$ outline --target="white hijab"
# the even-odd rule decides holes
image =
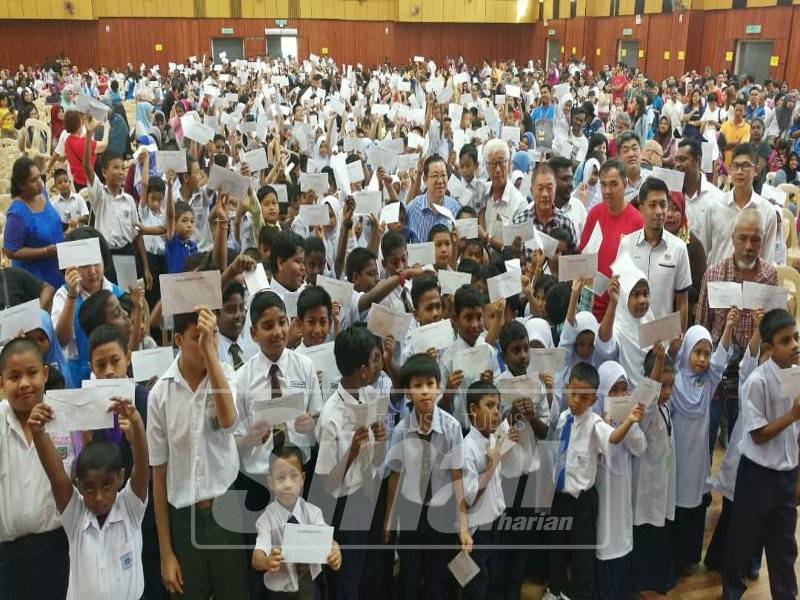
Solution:
[[[338,200],[335,196],[329,195],[322,200],[322,204],[327,204],[333,211],[335,219],[335,224],[333,230],[329,233],[325,232],[323,238],[323,243],[325,247],[326,255],[326,261],[329,269],[333,270],[335,261],[337,246],[341,224],[341,206]]]
[[[545,349],[551,349],[554,347],[552,335],[552,331],[549,324],[546,320],[539,318],[531,318],[524,323],[528,334],[529,342],[537,341],[543,344]]]
[[[564,115],[564,108],[567,102],[571,102],[574,107],[574,100],[571,94],[566,94],[559,98],[556,112],[554,116],[554,137],[563,137],[564,140],[568,140],[570,135],[570,124]]]
[[[611,389],[619,380],[625,380],[629,393],[631,387],[629,379],[622,365],[615,361],[606,361],[598,367],[599,380],[599,384],[597,392],[597,400],[593,407],[594,411],[602,417],[605,415],[605,406],[606,400]],[[611,445],[610,451],[605,461],[611,473],[615,475],[621,474],[621,460],[623,460],[627,451],[623,443]]]
[[[636,285],[641,281],[647,282],[647,278],[643,272],[637,269],[634,273],[627,273],[620,278],[620,297],[616,309],[613,333],[619,348],[619,362],[624,369],[630,383],[636,386],[643,373],[643,366],[646,355],[652,346],[641,348],[638,339],[639,326],[655,319],[652,309],[648,308],[647,313],[640,319],[635,318],[628,309],[629,296]]]
[[[600,202],[601,198],[599,181],[592,186],[588,183],[594,171],[599,171],[600,167],[599,161],[594,158],[588,158],[584,164],[583,177],[583,182],[587,187],[586,206],[587,210],[596,204]]]

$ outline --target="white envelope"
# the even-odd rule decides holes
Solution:
[[[796,366],[779,370],[779,379],[781,386],[781,395],[784,397],[788,397],[793,400],[800,395],[800,368]]]
[[[18,336],[20,332],[25,333],[42,327],[40,312],[41,309],[39,299],[35,299],[0,311],[0,341],[6,341]]]
[[[494,102],[496,106],[501,106],[505,104],[506,102],[506,95],[496,94],[494,98]]]
[[[269,280],[266,274],[263,264],[259,262],[254,270],[250,271],[245,271],[243,274],[244,282],[251,297],[259,291],[269,288]]]
[[[354,285],[348,281],[344,281],[318,274],[316,280],[316,284],[326,290],[331,298],[331,301],[339,304],[341,308],[341,314],[345,314],[349,310],[353,299]]]
[[[425,144],[424,138],[423,138],[417,133],[412,131],[408,134],[407,139],[407,147],[415,149],[423,148]],[[398,168],[399,166],[399,156],[398,158]]]
[[[411,343],[415,353],[425,353],[428,349],[433,348],[437,350],[445,350],[451,347],[455,340],[454,332],[450,320],[446,319],[445,319],[425,325],[412,330],[410,335]]]
[[[395,311],[380,304],[374,303],[370,309],[367,320],[367,326],[369,331],[382,338],[392,335],[396,341],[403,340],[411,323],[412,315],[408,313]]]
[[[354,214],[373,214],[377,216],[382,213],[381,212],[383,205],[381,193],[380,191],[363,191],[359,192],[355,192],[353,195],[355,202]]]
[[[603,238],[602,231],[598,222],[597,221],[589,239],[582,252],[585,254],[598,254],[602,244]]]
[[[240,161],[247,164],[252,174],[254,174],[258,171],[263,170],[268,168],[267,158],[265,150],[262,148],[257,148],[247,152],[240,152]]]
[[[398,223],[400,219],[399,216],[401,202],[391,202],[382,209],[379,218],[379,222],[386,224]]]
[[[579,254],[575,255],[561,255],[559,258],[559,281],[571,281],[575,279],[586,278],[593,278],[597,270],[597,254]]]
[[[485,370],[494,370],[491,361],[491,354],[487,345],[483,344],[477,344],[476,346],[456,352],[452,366],[452,372],[461,370],[464,377],[464,381],[476,381]]]
[[[788,290],[781,286],[774,286],[745,281],[742,285],[742,309],[757,309],[761,308],[765,313],[773,309],[780,308],[785,309],[788,302]]]
[[[278,184],[274,183],[270,185],[275,189],[278,199],[279,204],[288,204],[288,194],[286,184]]]
[[[64,242],[56,244],[59,265],[59,269],[65,269],[73,267],[78,267],[90,265],[102,264],[103,261],[98,238],[87,238],[89,239],[78,240],[70,242]]]
[[[324,393],[324,389],[331,389],[332,384],[336,383],[342,377],[335,360],[334,347],[335,342],[331,341],[320,345],[309,347],[304,347],[302,350],[298,349],[299,353],[304,355],[311,359],[314,365],[315,370],[322,373],[323,377],[322,388]]]
[[[564,368],[566,357],[566,352],[564,348],[554,348],[550,349],[538,348],[531,348],[529,351],[529,365],[538,372],[548,372],[555,374],[562,371]]]
[[[530,399],[533,397],[534,393],[540,391],[540,385],[528,374],[509,378],[499,379],[496,383],[501,395],[501,404],[511,406],[514,401],[521,398]]]
[[[726,309],[733,306],[742,307],[742,287],[741,283],[721,281],[709,281],[707,284],[707,296],[709,308],[714,309]]]
[[[523,223],[503,225],[502,232],[502,242],[504,246],[511,246],[516,238],[517,237],[521,237],[523,243],[534,239],[535,236],[533,222],[525,220]]]
[[[205,306],[212,310],[222,308],[221,274],[218,270],[214,270],[160,275],[160,280],[162,304],[162,314],[171,315],[195,312],[198,306]]]
[[[186,173],[187,171],[186,153],[181,151],[159,151],[156,152],[156,164],[159,171],[164,173],[169,170],[173,170],[176,173]]]
[[[647,377],[642,377],[639,381],[636,387],[630,397],[633,403],[640,403],[647,407],[656,402],[659,398],[661,387],[661,383],[653,380]]]
[[[327,204],[318,204],[314,205],[300,205],[298,216],[303,224],[307,226],[325,226],[329,224],[330,220],[329,210]]]
[[[521,91],[519,86],[507,84],[505,87],[505,95],[509,97],[516,98],[521,98]]]
[[[466,587],[473,578],[480,572],[480,568],[469,555],[461,550],[448,564],[448,568],[456,579],[462,588]]]
[[[133,402],[135,393],[135,381],[132,379],[91,379],[82,381],[82,388],[87,389],[89,388],[102,390],[109,401],[115,398],[125,399]]]
[[[464,83],[468,83],[470,78],[469,73],[465,72],[461,72],[463,73],[458,73],[454,75],[452,80],[455,85],[459,85]]]
[[[235,198],[242,200],[247,198],[247,192],[252,182],[246,177],[229,169],[213,164],[210,170],[207,185],[208,189],[219,190],[223,193],[226,193]]]
[[[593,278],[591,289],[594,295],[598,296],[602,296],[606,292],[610,279],[601,273],[597,272]]]
[[[300,184],[302,192],[313,190],[318,194],[316,195],[320,197],[325,196],[330,187],[328,176],[326,173],[317,173],[313,174],[309,173],[300,173]]]
[[[398,155],[398,171],[406,171],[415,168],[419,160],[419,153],[407,153]]]
[[[653,167],[651,176],[662,180],[667,186],[670,192],[674,191],[678,192],[682,192],[685,175],[683,172],[675,170],[658,167]]]
[[[414,62],[424,63],[425,61],[424,57],[420,56],[415,56],[414,58]]]
[[[276,399],[260,400],[256,400],[254,403],[255,412],[250,416],[248,426],[252,427],[268,425],[276,425],[293,422],[297,417],[306,412],[306,407],[305,392],[301,391],[282,396]]]
[[[454,128],[459,126],[464,108],[461,104],[453,103],[448,104],[448,115],[450,118]]]
[[[472,277],[470,273],[456,271],[438,270],[437,273],[438,278],[442,295],[454,294],[462,286],[471,284]]]
[[[161,377],[169,367],[174,359],[174,352],[172,347],[160,347],[155,349],[134,351],[131,355],[133,371],[133,379],[136,381],[148,381],[153,378]]]
[[[90,113],[93,118],[99,122],[104,123],[107,119],[110,111],[110,107],[102,102],[97,101],[85,94],[80,94],[76,100],[74,109],[83,114]]]
[[[490,302],[494,302],[502,298],[507,298],[522,293],[522,287],[520,273],[515,271],[511,271],[489,278],[487,282]]]
[[[184,137],[185,137],[202,145],[204,145],[213,140],[216,130],[205,124],[199,122],[192,117],[184,115],[181,119],[181,125]]]
[[[383,421],[388,416],[389,396],[378,396],[375,400],[361,404],[351,405],[346,405],[350,412],[350,414],[346,416],[352,419],[354,430],[363,427],[370,427],[374,424]]]
[[[117,284],[120,289],[127,292],[131,287],[135,288],[138,287],[138,278],[135,257],[131,255],[112,255],[112,259],[117,277]]]
[[[630,396],[616,397],[607,396],[605,400],[605,408],[604,412],[606,417],[613,422],[620,423],[624,422],[627,418],[634,404]]]
[[[459,237],[470,240],[471,239],[478,239],[478,218],[462,218],[454,221]]]
[[[639,343],[642,348],[647,348],[653,345],[655,341],[660,340],[667,343],[679,337],[682,333],[680,317],[680,312],[675,312],[668,315],[645,324],[640,325],[638,333]]]
[[[347,152],[363,152],[364,147],[362,138],[344,137],[344,150]]]
[[[50,433],[68,434],[74,431],[87,431],[101,429],[108,429],[114,427],[113,413],[108,411],[111,404],[105,389],[89,389],[50,390],[44,394],[44,403],[52,407],[53,411],[53,420],[46,424],[45,429]]]
[[[346,164],[347,174],[348,178],[351,183],[355,183],[362,182],[364,178],[363,163],[362,165],[361,159],[353,162]]]
[[[215,131],[219,129],[219,120],[217,116],[206,115],[204,118],[204,124]]]
[[[558,248],[559,241],[534,227],[533,230],[533,238],[525,243],[525,247],[534,250],[541,249],[544,255],[549,258],[553,258]]]
[[[520,128],[518,127],[503,125],[501,132],[501,139],[516,145],[519,144],[520,138]]]
[[[334,527],[322,525],[304,525],[287,523],[284,527],[282,552],[285,562],[293,564],[326,564],[328,556],[332,548]]]
[[[389,104],[374,104],[371,109],[371,114],[380,116],[385,115],[389,112],[390,108]]]
[[[435,242],[424,242],[426,243],[407,244],[408,260],[408,265],[431,265],[435,264]]]

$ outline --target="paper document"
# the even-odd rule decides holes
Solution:
[[[139,382],[161,377],[169,367],[174,359],[174,350],[170,347],[160,347],[155,349],[134,351],[131,355],[133,371],[133,379]]]
[[[215,271],[201,271],[188,273],[166,274],[160,275],[162,306],[162,314],[169,315],[196,312],[201,305],[213,310],[222,308],[221,273],[216,269]]]

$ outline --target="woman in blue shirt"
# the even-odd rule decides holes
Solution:
[[[63,241],[63,230],[60,215],[51,204],[43,187],[39,169],[34,161],[26,157],[20,157],[13,165],[11,179],[11,194],[14,199],[9,207],[4,232],[4,249],[6,254],[12,261],[12,266],[21,268],[58,289],[63,283],[63,276],[58,268],[56,245]]]

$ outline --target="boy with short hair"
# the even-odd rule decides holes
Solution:
[[[643,407],[640,403],[633,407],[624,422],[614,429],[592,410],[599,384],[599,377],[596,367],[580,361],[572,369],[564,392],[568,408],[559,415],[552,440],[558,440],[555,467],[555,493],[551,509],[552,516],[571,518],[572,526],[568,531],[551,531],[551,549],[549,557],[549,589],[543,598],[550,600],[562,597],[561,593],[568,587],[567,566],[571,565],[571,589],[569,599],[592,599],[595,583],[594,570],[598,497],[595,482],[599,455],[608,455],[610,444],[618,444],[624,439],[633,424],[642,420]]]
[[[454,250],[453,235],[448,227],[443,224],[436,224],[430,230],[427,241],[435,243],[435,259],[434,268],[437,270],[452,270],[458,265],[458,253]]]
[[[173,190],[174,172],[167,171],[167,195],[166,216],[167,228],[165,242],[165,259],[168,273],[179,273],[184,272],[186,258],[197,253],[198,249],[197,243],[192,238],[194,230],[194,216],[191,205],[184,201],[174,202],[173,197]]]
[[[388,308],[400,312],[412,312],[413,308],[409,297],[410,285],[403,274],[408,266],[408,256],[406,240],[399,234],[394,232],[387,232],[381,240],[382,267],[387,277],[400,276],[398,284],[380,303]]]
[[[167,231],[167,217],[164,205],[166,190],[166,185],[164,180],[158,177],[149,178],[147,151],[143,150],[139,157],[143,167],[141,171],[141,190],[139,202],[140,229],[142,233],[148,262],[153,278],[153,286],[147,292],[147,298],[149,306],[154,306],[160,299],[160,275],[168,272],[165,257],[165,245],[164,236]]]
[[[436,400],[440,393],[441,375],[438,363],[426,354],[414,354],[405,362],[400,375],[400,385],[413,405],[412,412],[394,428],[386,465],[390,471],[387,493],[388,497],[384,520],[384,539],[387,544],[391,533],[397,528],[400,560],[400,570],[398,586],[400,598],[417,598],[421,592],[424,597],[439,600],[444,597],[446,565],[452,554],[446,547],[453,543],[453,532],[458,531],[459,546],[468,553],[472,548],[462,483],[464,460],[461,427],[456,419],[437,406]],[[425,546],[438,546],[432,550]]]
[[[239,472],[233,429],[239,418],[235,401],[234,375],[231,369],[219,361],[216,342],[217,322],[213,312],[202,306],[198,312],[174,315],[174,343],[179,349],[178,355],[150,392],[147,437],[153,474],[153,496],[161,559],[162,578],[168,591],[188,599],[207,599],[211,594],[244,597],[249,593],[246,565],[240,551],[221,548],[242,545],[242,534],[224,529],[213,517],[212,506],[227,492]],[[220,546],[220,549],[199,549],[193,543],[193,523],[201,531],[204,546]]]
[[[782,392],[781,371],[796,366],[799,352],[797,323],[785,309],[774,309],[765,314],[758,326],[764,348],[771,356],[753,371],[746,383],[740,419],[745,419],[745,432],[740,445],[742,452],[737,473],[730,527],[727,539],[727,554],[723,569],[723,598],[739,599],[745,591],[742,577],[760,541],[764,546],[770,578],[770,590],[773,598],[797,598],[798,590],[794,564],[797,557],[796,529],[796,485],[798,469],[798,436],[800,432],[800,397],[793,398]]]
[[[59,214],[64,228],[66,230],[72,229],[82,224],[88,224],[89,218],[89,212],[84,198],[79,194],[71,191],[69,175],[65,169],[56,169],[53,174],[55,186],[58,194],[50,197],[51,203]]]
[[[234,281],[225,286],[222,295],[223,306],[218,312],[218,322],[220,335],[219,340],[219,358],[221,362],[230,364],[237,371],[241,366],[258,352],[258,347],[244,329],[247,313],[245,302],[246,292],[243,285]]]
[[[305,246],[303,238],[291,231],[281,231],[276,237],[272,245],[270,255],[270,269],[272,276],[270,290],[277,294],[285,302],[292,298],[296,298],[305,286]]]
[[[305,476],[302,452],[294,446],[286,445],[272,450],[269,457],[269,466],[266,481],[273,499],[256,521],[257,536],[251,562],[256,571],[264,572],[263,581],[271,597],[310,598],[314,596],[314,581],[321,571],[320,565],[298,565],[286,563],[282,550],[285,527],[287,523],[303,525],[326,525],[323,514],[319,508],[305,501],[301,496],[305,481]],[[338,571],[342,564],[342,556],[338,545],[335,540],[327,557],[327,565],[334,571]]]
[[[109,595],[123,599],[138,600],[144,591],[144,581],[141,558],[142,548],[141,526],[147,504],[149,480],[147,443],[144,423],[131,400],[116,398],[108,409],[129,423],[133,458],[130,477],[124,489],[118,493],[124,482],[125,471],[119,449],[110,441],[93,441],[84,446],[75,463],[75,486],[65,470],[59,453],[44,427],[53,417],[53,409],[43,402],[33,407],[28,422],[39,458],[50,481],[53,496],[69,541],[70,567],[68,599],[105,597]]]

